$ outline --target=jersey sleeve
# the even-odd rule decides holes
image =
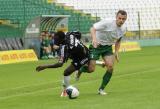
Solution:
[[[70,34],[71,35],[67,35],[66,38],[66,44],[69,48],[70,49],[74,47],[76,42],[76,37],[75,39],[74,35]]]
[[[65,63],[68,59],[68,55],[67,46],[63,45],[60,46],[59,55],[59,62],[61,63]]]
[[[107,20],[102,20],[98,22],[93,25],[93,27],[97,30],[102,30],[106,28],[107,28],[108,22]]]
[[[123,27],[122,32],[123,30],[123,37],[125,35],[127,31],[126,27],[127,26]]]

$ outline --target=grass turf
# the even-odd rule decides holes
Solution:
[[[67,65],[65,63],[64,67],[56,69],[48,69],[41,72],[36,72],[35,68],[37,65],[53,63],[56,61],[54,60],[45,60],[34,62],[29,62],[13,64],[5,65],[0,65],[0,109],[105,109],[103,108],[112,109],[160,109],[160,82],[159,84],[160,76],[160,46],[154,47],[145,47],[140,51],[128,52],[124,53],[120,53],[120,63],[116,63],[114,73],[112,78],[105,90],[109,93],[105,96],[101,96],[97,94],[97,90],[101,82],[105,70],[97,65],[96,70],[93,74],[83,74],[79,82],[74,82],[73,74],[71,83],[77,86],[80,91],[80,95],[77,99],[71,100],[67,98],[61,98],[60,95],[62,87],[61,88],[61,83],[63,71]]]

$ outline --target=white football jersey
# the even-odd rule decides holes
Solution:
[[[93,26],[96,30],[96,38],[98,42],[102,45],[111,45],[115,44],[115,43],[119,38],[123,37],[126,31],[126,29],[123,24],[121,27],[118,27],[116,24],[116,20],[106,19],[104,20],[102,20],[94,24]]]

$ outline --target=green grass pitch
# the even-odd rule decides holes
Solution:
[[[37,65],[53,63],[56,61],[54,60],[43,60],[35,62],[29,62],[13,64],[5,65],[0,65],[0,109],[160,109],[160,46],[154,47],[145,47],[140,51],[136,51],[130,52],[120,53],[120,62],[116,63],[114,73],[112,78],[105,90],[109,94],[105,96],[101,96],[97,94],[97,90],[101,82],[105,70],[99,66],[96,67],[96,71],[91,74],[83,74],[78,82],[75,82],[73,74],[72,77],[71,84],[72,84],[78,87],[80,91],[80,95],[77,99],[71,100],[67,98],[61,98],[60,95],[62,89],[61,84],[63,71],[67,64],[64,65],[64,67],[56,69],[48,69],[41,72],[36,72],[35,68]]]

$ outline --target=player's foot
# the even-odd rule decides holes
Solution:
[[[96,63],[96,65],[99,65],[104,68],[105,67],[105,63],[102,61],[97,60]]]
[[[75,72],[75,80],[78,81],[82,72],[78,72],[80,71],[78,70],[76,71]]]
[[[106,66],[105,63],[102,63],[102,67],[104,68]]]
[[[107,94],[104,90],[100,89],[98,91],[99,96],[100,95],[106,95]]]
[[[41,59],[48,59],[48,56],[42,56]]]
[[[50,59],[53,59],[54,58],[53,55],[48,55],[49,60]]]
[[[66,90],[64,89],[61,94],[61,97],[67,97],[68,96]]]

